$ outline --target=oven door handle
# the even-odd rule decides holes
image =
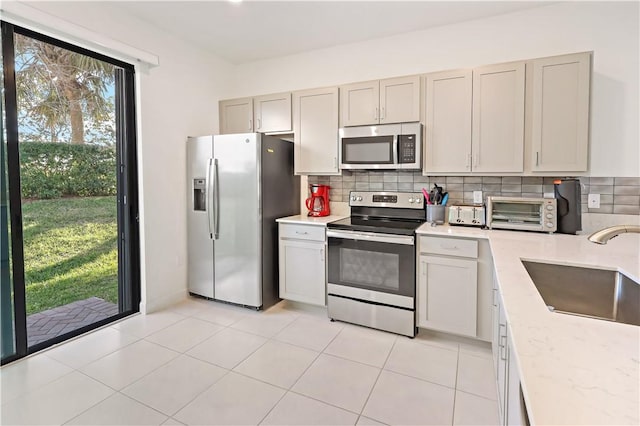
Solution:
[[[414,245],[414,236],[405,236],[386,234],[382,234],[366,232],[343,231],[331,230],[327,230],[327,238],[333,238],[355,240],[367,241],[385,243],[408,245]]]

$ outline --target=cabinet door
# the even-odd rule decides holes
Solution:
[[[379,84],[380,96],[380,118],[379,122],[382,124],[420,121],[420,76],[410,76],[408,77],[394,78],[381,80]]]
[[[418,326],[432,329],[476,337],[477,305],[477,261],[473,260],[420,255],[420,274],[418,286]]]
[[[298,241],[280,239],[279,248],[279,270],[280,278],[279,283],[280,297],[284,299],[307,303],[316,305],[325,306],[326,283],[325,256],[326,251],[324,243]]]
[[[379,80],[366,82],[357,83],[341,86],[340,91],[341,112],[342,126],[352,126],[378,124],[379,120]]]
[[[473,69],[473,99],[472,152],[473,158],[472,171],[477,172],[523,172],[525,65],[522,61],[517,63],[502,64]]]
[[[590,53],[577,54],[538,59],[532,62],[532,120],[531,135],[532,139],[531,168],[533,172],[580,172],[587,171],[589,112],[590,74]]]
[[[508,363],[507,386],[505,394],[506,404],[506,408],[505,424],[511,426],[529,425],[527,418],[526,409],[521,389],[520,378],[517,362],[517,357],[514,352],[510,338],[507,345],[508,359]]]
[[[508,379],[508,355],[507,342],[508,338],[507,331],[507,324],[506,317],[502,303],[498,303],[499,318],[498,335],[498,360],[497,371],[498,393],[499,412],[500,416],[501,424],[505,424],[507,407],[506,394],[505,392]]]
[[[430,172],[442,172],[451,173],[471,171],[471,128],[472,106],[472,70],[467,70],[454,71],[430,74],[425,76],[425,153],[423,174],[427,175]]]
[[[294,138],[295,158],[294,165],[296,174],[339,174],[338,163],[338,88],[330,88],[302,91],[293,93]]]
[[[220,130],[220,134],[228,134],[253,132],[253,102],[252,98],[244,98],[240,99],[223,100],[219,102]]]
[[[291,97],[291,93],[283,93],[279,94],[267,95],[253,98],[254,106],[255,131],[263,133],[276,132],[289,132],[292,130]]]

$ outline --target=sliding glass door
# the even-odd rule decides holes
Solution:
[[[14,346],[3,347],[2,358],[4,363],[137,311],[139,302],[138,244],[133,66],[2,22],[2,34],[4,106],[6,154],[3,158],[3,179],[8,197],[8,214],[2,216],[2,229],[6,235],[6,251],[3,243],[2,323],[3,343],[9,337]]]

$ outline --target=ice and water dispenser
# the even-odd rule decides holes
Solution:
[[[202,178],[194,178],[193,181],[193,211],[206,211],[206,180]]]

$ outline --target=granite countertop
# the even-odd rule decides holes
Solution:
[[[306,215],[295,215],[276,219],[276,222],[281,223],[285,223],[305,225],[309,225],[326,226],[327,223],[339,220],[348,217],[348,215],[331,215],[323,217],[310,217]]]
[[[417,230],[417,234],[459,237],[484,238],[489,240],[496,271],[497,279],[509,325],[508,333],[515,351],[524,395],[531,424],[640,424],[640,327],[584,317],[555,313],[549,311],[521,262],[522,259],[577,266],[584,266],[621,271],[636,281],[640,281],[640,234],[624,234],[611,240],[605,245],[590,243],[585,235],[566,235],[492,230],[444,225],[433,227],[425,223]]]

